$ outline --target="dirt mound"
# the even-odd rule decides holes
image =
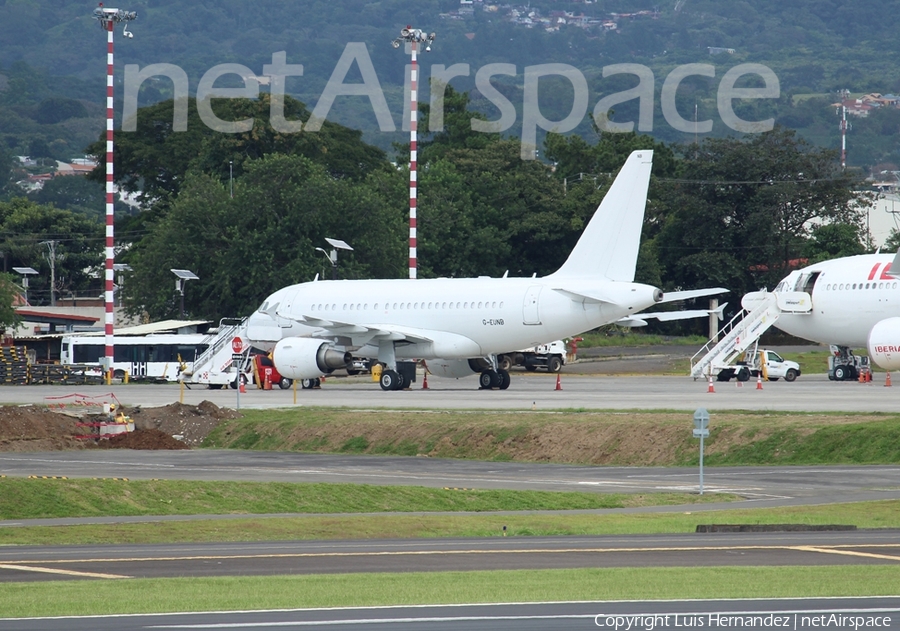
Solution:
[[[100,415],[77,416],[70,413],[52,411],[43,406],[28,405],[24,406],[0,406],[0,452],[26,452],[89,448],[95,447],[95,440],[79,440],[76,436],[93,433],[96,429],[77,425],[80,422],[104,422],[108,420],[106,416]],[[225,408],[220,408],[207,400],[196,406],[175,403],[161,408],[130,408],[123,410],[135,423],[136,430],[151,430],[169,438],[172,442],[161,441],[157,436],[156,444],[169,446],[149,446],[115,445],[128,448],[143,449],[180,449],[197,445],[224,419],[240,418],[238,412]]]
[[[146,430],[155,429],[171,436],[180,436],[179,440],[190,446],[198,446],[209,433],[224,419],[233,419],[240,418],[240,414],[234,410],[226,408],[221,408],[209,401],[204,401],[196,406],[174,403],[164,407],[156,408],[129,408],[124,411],[134,421],[136,429]]]
[[[112,436],[108,439],[99,441],[97,445],[101,448],[118,448],[142,450],[167,450],[190,449],[188,445],[157,429],[144,429]]]
[[[78,419],[62,414],[52,412],[41,406],[27,405],[29,406],[0,406],[0,451],[7,452],[45,451],[82,448],[84,443],[74,437],[84,431],[77,425]]]

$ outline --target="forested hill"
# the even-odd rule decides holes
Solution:
[[[524,67],[553,62],[574,65],[584,73],[592,90],[588,112],[601,96],[633,86],[633,78],[602,78],[602,66],[628,62],[644,64],[653,70],[657,95],[653,135],[665,141],[688,140],[662,120],[657,97],[667,73],[680,64],[704,63],[716,66],[716,79],[687,78],[679,92],[679,108],[686,119],[697,104],[699,118],[716,120],[712,135],[734,133],[717,120],[715,91],[723,74],[734,65],[751,62],[770,66],[781,81],[781,99],[748,108],[758,118],[772,117],[822,146],[838,146],[838,125],[831,107],[837,90],[846,89],[855,94],[900,92],[900,70],[895,62],[900,44],[895,4],[884,0],[850,3],[833,0],[756,0],[752,2],[718,2],[711,0],[599,0],[590,4],[549,0],[478,2],[462,9],[459,0],[355,0],[298,2],[283,0],[179,2],[172,0],[135,0],[119,6],[140,15],[131,28],[135,39],[118,38],[117,55],[118,84],[125,64],[172,63],[185,69],[193,89],[205,71],[220,63],[241,63],[259,74],[276,51],[286,51],[289,64],[304,64],[304,76],[288,79],[288,91],[313,107],[348,42],[365,42],[396,121],[400,121],[404,55],[389,46],[401,26],[410,23],[439,34],[433,52],[424,60],[426,77],[431,64],[469,63],[471,75],[452,81],[457,90],[472,91],[475,71],[486,63],[515,63],[518,75],[499,79],[503,91],[521,111]],[[52,157],[69,158],[91,134],[96,138],[103,94],[106,40],[91,16],[94,4],[59,0],[0,0],[0,146],[11,152],[26,153],[35,138],[51,146]],[[900,114],[884,109],[856,123],[850,142],[850,163],[863,167],[900,158],[897,154]],[[330,119],[366,131],[366,139],[388,150],[403,134],[378,134],[371,107],[365,98],[338,98]],[[554,88],[552,80],[541,98],[549,118],[563,119],[570,105],[565,86]],[[140,104],[145,105],[172,96],[168,81],[148,82]],[[74,99],[84,107],[66,106],[66,119],[47,115],[49,99]],[[636,120],[637,101],[618,106],[614,120]],[[491,104],[474,94],[473,105],[493,118],[498,115]],[[589,28],[577,24],[580,17],[598,22]],[[576,132],[591,134],[587,120]],[[710,47],[728,50],[711,56]],[[355,69],[346,80],[360,80]]]

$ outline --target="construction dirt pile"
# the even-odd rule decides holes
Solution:
[[[78,419],[68,415],[53,412],[42,406],[26,405],[28,406],[0,406],[0,451],[5,452],[49,451],[68,449],[76,449],[84,447],[84,442],[74,437],[84,432],[84,428],[77,426]]]
[[[176,436],[184,443],[190,446],[198,446],[203,440],[222,420],[240,418],[240,413],[228,408],[221,408],[209,401],[204,401],[195,406],[175,403],[159,408],[125,408],[124,413],[134,421],[136,430],[158,430],[170,436]]]
[[[79,423],[108,422],[107,415],[77,414],[68,410],[52,411],[43,406],[0,406],[0,452],[27,452],[93,448],[100,442],[103,447],[141,449],[183,449],[198,445],[224,419],[234,419],[241,415],[227,408],[220,408],[207,400],[196,406],[176,403],[161,408],[127,408],[122,411],[133,420],[137,431],[109,439],[83,439],[77,438],[99,431]]]
[[[188,445],[157,429],[149,429],[143,430],[139,429],[132,432],[124,433],[113,436],[108,439],[98,441],[97,446],[101,448],[120,448],[142,450],[166,450],[191,449]]]

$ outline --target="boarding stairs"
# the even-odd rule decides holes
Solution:
[[[756,343],[763,333],[775,324],[782,312],[780,307],[777,293],[757,292],[760,294],[752,310],[743,309],[722,328],[716,336],[691,358],[691,375],[694,379],[718,374],[719,370],[730,365],[749,348]]]
[[[192,362],[188,368],[179,375],[179,381],[190,383],[228,383],[236,378],[233,374],[228,375],[231,367],[232,351],[231,342],[236,336],[247,340],[247,318],[238,319],[234,318],[222,318],[217,333],[209,335],[208,348]]]

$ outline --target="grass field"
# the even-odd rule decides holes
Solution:
[[[246,514],[284,513],[341,513],[566,510],[614,508],[703,503],[736,499],[731,495],[676,493],[640,494],[458,489],[446,489],[409,486],[382,486],[355,484],[152,480],[54,479],[2,478],[0,482],[0,520],[43,518],[139,515]]]
[[[501,536],[505,525],[508,536],[645,534],[694,532],[698,524],[723,523],[764,524],[843,524],[866,528],[900,528],[900,500],[762,509],[731,509],[696,512],[692,511],[589,514],[520,513],[516,514],[447,514],[381,515],[286,517],[177,521],[97,525],[14,527],[0,528],[0,545],[57,545],[107,543],[163,543],[219,541],[267,541],[313,539],[370,539],[393,538],[482,537]]]
[[[850,566],[665,568],[598,568],[571,570],[447,572],[431,573],[312,575],[307,576],[180,579],[131,579],[0,584],[0,617],[57,616],[155,612],[212,611],[320,607],[502,602],[701,598],[741,598],[894,595],[900,592],[900,565]]]
[[[366,411],[307,407],[272,410],[247,410],[243,419],[225,421],[206,439],[204,446],[237,449],[401,455],[426,455],[435,457],[606,465],[696,466],[699,452],[689,430],[690,416],[680,411],[610,411],[510,412]],[[706,462],[711,465],[890,464],[900,462],[900,415],[880,414],[717,411],[711,423],[711,434],[706,443]]]

